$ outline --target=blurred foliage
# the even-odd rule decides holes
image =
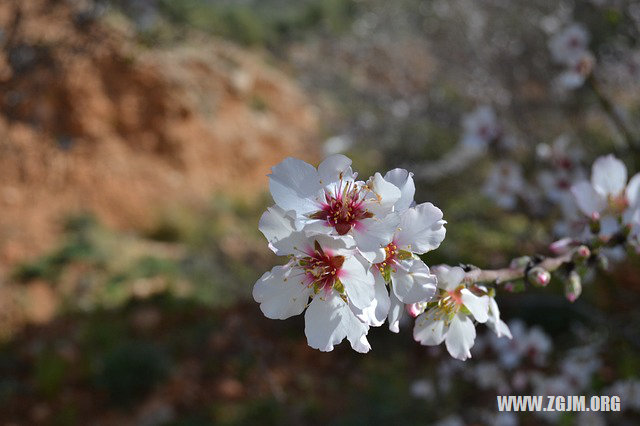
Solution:
[[[163,417],[144,424],[194,425],[313,424],[356,425],[386,423],[431,424],[443,415],[460,411],[462,400],[473,417],[476,407],[493,407],[495,395],[459,380],[448,397],[434,404],[412,396],[410,388],[416,378],[435,376],[446,358],[441,348],[431,350],[415,345],[407,328],[395,336],[383,328],[371,330],[372,353],[363,358],[343,344],[330,354],[319,353],[306,346],[301,317],[279,322],[265,319],[249,295],[256,278],[282,260],[272,256],[257,228],[260,214],[271,201],[266,196],[252,203],[217,193],[205,209],[175,208],[159,213],[148,228],[137,234],[112,231],[87,215],[68,220],[64,239],[52,252],[15,268],[13,278],[24,285],[45,280],[63,300],[60,315],[48,325],[31,326],[0,346],[0,420],[30,419],[37,424],[43,411],[52,424],[83,424],[96,413],[131,419],[153,403],[165,409]],[[511,153],[532,179],[541,166],[531,148],[567,133],[585,149],[587,160],[619,148],[619,139],[588,87],[558,99],[546,89],[552,72],[541,22],[567,6],[553,2],[457,2],[322,0],[180,0],[158,0],[152,10],[139,7],[140,1],[113,0],[106,20],[125,20],[148,48],[189,42],[194,33],[220,36],[242,45],[269,50],[282,67],[290,68],[320,107],[324,136],[345,135],[355,142],[347,151],[362,176],[400,166],[417,171],[421,165],[442,158],[460,140],[462,116],[482,102],[494,105],[507,132],[524,145]],[[418,182],[417,202],[431,201],[445,212],[448,236],[440,248],[423,256],[428,265],[465,263],[501,268],[518,255],[546,252],[558,211],[542,215],[523,203],[511,212],[498,207],[481,193],[482,182],[495,161],[508,155],[499,150],[436,182]],[[543,327],[555,337],[554,361],[577,341],[570,325],[580,323],[607,339],[606,365],[594,377],[593,389],[601,389],[617,378],[638,378],[640,369],[637,306],[639,290],[637,257],[622,265],[618,274],[592,276],[578,302],[572,305],[562,297],[562,282],[555,278],[546,290],[518,282],[518,294],[499,293],[499,302],[504,318],[520,318]],[[600,9],[587,2],[575,5],[575,17],[590,27],[594,51],[619,38],[637,44],[637,38],[624,32],[631,18],[613,8]],[[256,112],[266,112],[271,106],[256,96],[247,101]],[[628,112],[632,120],[640,116],[640,103],[631,99]],[[539,419],[525,414],[522,424],[539,425]],[[638,155],[626,153],[625,162],[640,164]],[[560,421],[570,425],[576,417],[568,414]]]
[[[155,224],[150,226],[144,235],[117,233],[106,229],[89,216],[71,217],[65,228],[65,237],[60,247],[41,257],[16,267],[13,278],[23,283],[39,279],[53,283],[62,294],[68,309],[86,309],[98,306],[119,306],[132,297],[143,297],[167,290],[190,297],[211,305],[222,306],[247,297],[256,278],[274,260],[262,242],[262,237],[257,228],[258,219],[267,202],[261,199],[251,203],[218,195],[203,210],[179,208],[161,214]]]
[[[140,398],[145,396],[158,384],[164,381],[168,375],[170,368],[166,359],[158,347],[152,344],[137,341],[128,343],[119,343],[119,346],[104,355],[101,366],[96,378],[98,386],[106,389],[111,400],[121,405],[134,406]]]
[[[220,1],[204,0],[158,0],[157,7],[158,20],[150,24],[143,25],[139,32],[140,39],[145,43],[152,46],[161,43],[174,42],[184,39],[186,33],[193,30],[226,38],[247,46],[264,46],[276,48],[284,42],[302,38],[308,33],[317,31],[338,34],[347,30],[356,12],[356,0],[304,0],[293,3],[281,0]],[[111,1],[115,8],[136,21],[144,21],[144,13],[152,13],[146,8],[140,8],[127,1]]]

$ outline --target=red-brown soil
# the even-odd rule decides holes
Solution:
[[[221,40],[209,39],[166,50],[146,49],[134,43],[128,33],[100,21],[78,23],[77,14],[66,2],[47,0],[0,3],[0,27],[6,29],[0,43],[0,249],[0,265],[5,267],[35,256],[55,244],[61,220],[71,212],[94,212],[105,224],[121,229],[145,228],[156,211],[173,204],[203,203],[217,190],[244,198],[265,192],[269,168],[288,154],[314,161],[317,123],[316,111],[289,77],[268,65],[259,53],[249,52]]]

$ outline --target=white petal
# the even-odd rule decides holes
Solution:
[[[445,237],[446,230],[444,226],[446,222],[442,218],[443,216],[442,211],[430,203],[423,203],[412,208],[408,209],[402,213],[399,226],[400,229],[397,234],[395,240],[398,247],[419,254],[425,253],[438,247]]]
[[[473,346],[476,335],[475,328],[472,321],[468,316],[461,314],[456,314],[453,318],[446,334],[445,343],[448,351],[452,357],[463,361],[471,357],[470,349]]]
[[[339,277],[345,288],[348,297],[351,303],[357,308],[362,309],[370,306],[375,295],[374,278],[373,274],[365,264],[356,256],[351,256],[346,258],[339,272]]]
[[[349,235],[340,236],[320,235],[308,236],[314,245],[313,241],[317,241],[328,255],[342,254],[341,255],[353,254],[355,247],[355,240]]]
[[[495,327],[493,330],[499,338],[502,337],[506,337],[510,339],[512,339],[512,335],[508,326],[504,321],[500,320],[498,320],[495,325]]]
[[[586,77],[584,73],[570,69],[559,74],[554,80],[553,84],[561,89],[572,90],[576,89],[580,87],[585,83]]]
[[[630,180],[627,186],[625,191],[627,199],[631,208],[637,207],[640,202],[640,173],[636,173]]]
[[[274,206],[268,208],[259,221],[259,229],[267,239],[270,249],[279,255],[287,255],[296,253],[293,247],[301,244],[301,239],[305,238],[304,234],[295,231],[292,218],[288,216],[281,208]]]
[[[627,169],[623,162],[612,155],[600,157],[593,163],[591,180],[596,191],[603,195],[617,195],[621,194],[625,187],[627,182]]]
[[[433,310],[429,310],[417,317],[415,323],[413,333],[414,339],[421,344],[430,346],[439,345],[444,340],[448,330],[443,319],[434,319],[435,313]]]
[[[389,312],[390,304],[390,297],[385,282],[380,273],[374,271],[375,285],[375,296],[372,302],[369,306],[357,313],[358,318],[371,326],[379,326],[383,324]]]
[[[402,318],[404,314],[404,309],[405,305],[401,302],[398,299],[392,291],[390,294],[390,306],[388,316],[389,330],[395,333],[399,333],[399,325]]]
[[[275,203],[285,211],[294,211],[298,214],[304,214],[318,210],[314,198],[321,189],[317,171],[313,166],[303,161],[294,158],[288,157],[280,163],[272,168],[272,172],[269,176],[270,180],[270,189]]]
[[[491,298],[489,305],[489,318],[486,323],[489,328],[494,331],[498,338],[505,336],[511,340],[512,336],[508,326],[500,318],[500,312],[497,304],[494,298]]]
[[[353,349],[362,353],[369,352],[370,346],[366,338],[368,326],[360,321],[351,310],[347,304],[334,290],[327,295],[321,292],[314,297],[305,314],[305,334],[310,347],[324,351],[330,351],[346,337],[350,342]]]
[[[378,263],[384,261],[386,257],[386,253],[385,249],[381,247],[381,248],[378,249],[373,251],[359,251],[362,255],[368,262],[373,264]]]
[[[603,238],[607,239],[611,238],[614,234],[618,232],[620,225],[617,218],[611,215],[607,215],[602,217],[600,221],[600,230],[598,235]]]
[[[490,298],[487,296],[478,296],[474,295],[471,291],[465,288],[461,290],[461,299],[464,305],[473,315],[476,321],[483,323],[487,321],[489,313],[489,308]]]
[[[401,198],[401,190],[393,184],[385,180],[380,173],[376,173],[367,183],[371,190],[365,194],[365,200],[364,207],[375,215],[381,217],[391,212],[395,203]]]
[[[270,272],[266,272],[255,284],[253,290],[253,296],[256,302],[260,303],[260,308],[266,317],[273,319],[285,319],[300,314],[304,309],[313,290],[307,286],[303,280],[304,276],[289,265],[284,266],[276,266]]]
[[[336,154],[326,158],[318,167],[318,175],[321,185],[324,186],[329,185],[342,179],[345,180],[353,180],[353,173],[350,166],[352,162],[349,158],[341,154]]]
[[[586,181],[582,181],[575,184],[571,187],[571,191],[575,198],[579,209],[586,215],[590,217],[594,212],[598,213],[602,211],[606,208],[606,199],[594,189],[590,183]]]
[[[401,212],[409,208],[414,204],[415,186],[413,178],[413,174],[404,169],[396,168],[386,173],[384,177],[386,181],[391,183],[401,190],[401,195],[394,205],[395,211]]]
[[[396,271],[391,274],[393,291],[400,301],[406,304],[428,301],[432,298],[435,293],[437,288],[436,284],[437,280],[423,261],[416,259],[409,259],[398,262],[395,267]]]
[[[441,265],[434,267],[430,270],[436,275],[437,281],[437,285],[438,287],[447,291],[452,291],[456,289],[461,283],[465,275],[464,270],[460,267],[451,267],[447,265]]]
[[[383,247],[387,246],[393,239],[394,233],[397,228],[399,221],[397,214],[390,214],[381,219],[376,217],[360,220],[353,229],[352,233],[359,249],[364,252],[376,251]]]

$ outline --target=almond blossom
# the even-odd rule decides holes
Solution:
[[[500,137],[502,131],[493,108],[487,105],[484,105],[477,108],[472,112],[465,116],[463,120],[464,133],[461,142],[465,146],[472,147],[483,151],[489,143]]]
[[[329,157],[316,168],[302,160],[287,158],[273,168],[269,176],[271,192],[277,207],[294,219],[294,227],[297,231],[304,228],[307,233],[331,235],[354,239],[359,250],[372,256],[374,252],[389,243],[399,219],[393,212],[393,206],[402,196],[400,189],[377,173],[366,182],[356,181],[357,174],[351,170],[351,160],[343,155],[337,154]]]
[[[400,318],[405,305],[430,300],[436,292],[436,277],[430,271],[427,265],[416,255],[426,253],[437,248],[444,239],[446,232],[442,211],[430,203],[424,203],[415,207],[409,208],[402,213],[399,226],[393,237],[393,241],[385,248],[385,259],[381,262],[374,265],[374,272],[377,282],[384,282],[390,285],[390,307],[388,313],[389,327],[391,331],[398,332]]]
[[[573,90],[582,86],[593,70],[595,63],[595,57],[590,52],[586,52],[574,62],[567,64],[566,69],[555,78],[554,85],[561,90]]]
[[[578,62],[587,50],[590,37],[588,32],[584,26],[574,23],[553,35],[549,42],[549,48],[553,58],[557,63],[570,66]]]
[[[572,24],[554,35],[549,42],[549,48],[555,62],[564,66],[564,71],[555,79],[554,84],[559,90],[571,90],[576,89],[582,86],[592,71],[595,63],[595,58],[588,48],[590,37],[588,32],[585,27],[579,24]]]
[[[266,238],[270,249],[278,255],[290,257],[290,262],[263,275],[255,284],[253,294],[267,318],[284,319],[305,312],[305,332],[310,346],[328,352],[346,337],[356,351],[365,352],[371,349],[365,337],[370,326],[380,326],[389,315],[391,323],[395,325],[394,313],[406,303],[428,300],[436,293],[436,278],[417,255],[437,248],[445,237],[443,213],[431,203],[415,204],[413,175],[404,169],[394,169],[383,175],[377,173],[366,182],[357,181],[349,159],[341,155],[334,155],[322,162],[317,168],[290,157],[274,167],[270,179],[275,205],[267,209],[260,219],[259,228]]]
[[[353,248],[347,247],[343,239],[335,239],[325,236],[307,237],[303,232],[295,231],[287,239],[285,243],[279,242],[279,254],[287,254],[292,257],[286,265],[274,267],[270,272],[266,272],[256,283],[253,290],[253,297],[258,302],[263,313],[270,319],[285,319],[302,313],[306,307],[305,320],[305,332],[309,346],[324,351],[330,351],[346,337],[349,341],[353,349],[359,352],[367,352],[371,349],[366,337],[369,327],[356,317],[353,309],[361,309],[370,305],[374,295],[374,280],[366,262]]]
[[[599,236],[605,240],[619,230],[619,221],[630,229],[633,235],[638,234],[638,211],[640,207],[640,173],[636,174],[627,182],[627,169],[623,162],[612,155],[608,155],[599,158],[594,162],[590,181],[583,180],[573,185],[571,191],[575,198],[577,206],[581,212],[590,220],[598,222],[600,226]]]
[[[523,177],[521,166],[517,163],[505,160],[498,163],[494,166],[485,184],[484,189],[485,194],[495,202],[500,207],[506,209],[512,209],[516,207],[518,200],[518,196],[522,194],[526,187],[526,183]]]
[[[489,316],[490,297],[486,295],[478,296],[462,283],[465,274],[463,269],[458,267],[441,266],[434,270],[437,276],[440,294],[436,301],[425,304],[426,310],[417,317],[413,331],[414,339],[424,345],[439,345],[444,341],[447,349],[451,356],[461,360],[465,360],[471,357],[470,350],[474,343],[476,333],[473,320],[482,323],[488,322]]]

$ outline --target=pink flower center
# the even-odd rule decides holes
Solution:
[[[623,192],[617,196],[608,196],[608,203],[611,210],[615,212],[622,212],[629,206],[629,202],[624,192]]]
[[[300,259],[299,264],[303,269],[309,283],[318,289],[323,289],[327,292],[331,290],[336,282],[345,259],[345,257],[340,255],[334,256],[329,252],[325,251],[316,242],[315,250],[308,252],[309,256]]]
[[[577,49],[577,48],[581,47],[582,44],[580,39],[579,38],[574,36],[575,37],[570,37],[568,41],[568,46],[573,49]]]
[[[556,184],[559,190],[569,190],[571,186],[571,184],[567,179],[561,178],[557,180]]]
[[[336,231],[339,235],[346,235],[360,220],[373,217],[372,213],[367,211],[364,207],[364,197],[362,191],[352,182],[348,182],[343,186],[342,181],[336,190],[334,195],[325,191],[325,203],[322,204],[321,210],[311,215],[311,219],[321,219],[326,221],[328,225],[334,227]]]
[[[463,303],[461,297],[461,293],[460,289],[457,289],[453,291],[448,291],[448,293],[452,300],[458,305],[463,305]]]
[[[398,253],[398,249],[395,243],[393,242],[385,246],[385,260],[382,262],[375,265],[382,273],[386,267],[395,264]]]

